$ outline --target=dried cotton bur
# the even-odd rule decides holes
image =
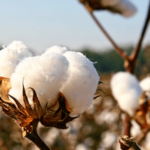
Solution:
[[[1,105],[5,114],[10,117],[16,120],[17,123],[27,132],[32,133],[37,126],[38,122],[40,122],[45,126],[54,127],[62,129],[67,129],[66,123],[78,117],[85,109],[91,105],[95,91],[96,91],[99,80],[98,74],[92,62],[81,53],[77,52],[68,51],[66,47],[54,46],[46,50],[42,55],[38,56],[34,56],[29,52],[26,47],[21,46],[22,42],[16,42],[16,48],[15,46],[11,49],[6,48],[2,50],[4,54],[8,54],[4,51],[10,50],[10,52],[15,51],[14,56],[8,58],[3,62],[1,62],[0,68],[3,72],[2,76],[5,77],[5,74],[9,71],[9,75],[6,75],[7,78],[1,78],[1,84],[0,88],[1,92]],[[3,67],[6,61],[14,65],[7,68],[3,69]],[[26,54],[24,51],[27,50]],[[7,85],[5,82],[7,81]]]
[[[134,118],[138,123],[143,131],[146,133],[148,130],[149,132],[150,120],[150,77],[147,77],[143,79],[140,83],[141,88],[142,88],[143,93],[140,98],[139,102],[139,106],[138,110],[137,110],[135,115]]]
[[[121,150],[141,150],[137,144],[133,141],[132,142],[132,138],[130,138],[127,136],[122,136],[124,137],[120,137],[119,140]]]

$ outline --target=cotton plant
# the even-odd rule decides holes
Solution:
[[[0,79],[2,80],[1,85],[2,96],[1,97],[1,103],[4,113],[8,116],[16,120],[16,121],[24,130],[24,136],[30,139],[32,135],[28,133],[36,133],[36,130],[38,122],[45,126],[54,127],[62,129],[67,129],[66,123],[76,118],[88,108],[91,104],[93,100],[94,95],[98,85],[99,80],[99,76],[95,68],[93,63],[80,52],[73,52],[64,47],[54,46],[48,49],[42,54],[39,56],[32,56],[25,46],[20,42],[16,43],[18,44],[11,46],[12,50],[8,48],[10,46],[3,50],[4,55],[8,53],[4,51],[13,51],[18,54],[16,57],[10,57],[6,60],[11,63],[15,63],[15,65],[9,67],[8,69],[11,70],[11,74],[9,71],[9,76],[4,76]],[[40,147],[38,141],[33,141],[36,145]],[[4,71],[3,69],[3,74],[8,71],[6,67]],[[6,80],[6,77],[11,78]]]
[[[127,113],[131,116],[132,116],[136,113],[135,112],[139,106],[139,100],[141,96],[142,92],[142,90],[139,83],[138,79],[133,75],[127,72],[119,72],[115,74],[114,74],[111,80],[111,88],[113,95],[117,101],[121,109]]]

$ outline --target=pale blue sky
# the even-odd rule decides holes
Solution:
[[[11,43],[12,41],[17,40],[23,41],[27,47],[31,48],[39,52],[41,52],[50,47],[54,45],[64,45],[70,48],[71,50],[78,49],[89,46],[93,48],[103,50],[106,48],[111,48],[112,46],[108,40],[105,37],[102,32],[100,32],[98,28],[82,5],[76,0],[21,0],[0,0],[1,9],[0,10],[0,21],[1,19],[0,28],[0,44],[7,45]],[[147,10],[148,0],[132,0],[138,9],[137,14],[130,18],[126,18],[119,15],[114,15],[106,11],[100,12],[101,11],[95,12],[95,14],[110,34],[115,40],[119,45],[135,44],[138,39],[139,35],[141,31]],[[150,28],[149,28],[143,43],[150,43]]]

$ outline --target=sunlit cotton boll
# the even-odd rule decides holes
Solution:
[[[111,89],[113,94],[115,98],[118,102],[119,105],[121,109],[125,111],[131,116],[133,116],[136,109],[138,108],[139,104],[139,99],[142,93],[142,90],[136,77],[133,75],[127,72],[118,72],[112,77],[111,82]]]
[[[68,77],[68,71],[67,73],[69,63],[68,62],[66,58],[60,54],[52,52],[48,54],[40,56],[26,58],[19,63],[11,77],[11,85],[12,89],[10,90],[9,94],[15,97],[16,98],[23,104],[22,95],[22,87],[23,77],[24,79],[24,84],[26,89],[30,87],[34,88],[37,94],[41,104],[44,107],[47,101],[48,102],[49,100],[49,106],[54,105],[60,89]],[[30,101],[30,104],[32,104],[32,95],[30,90],[26,90]]]
[[[44,55],[52,52],[56,52],[62,54],[63,54],[69,50],[65,47],[59,46],[53,45],[55,46],[53,46],[49,48],[45,51]]]
[[[1,76],[5,77],[10,78],[11,74],[14,72],[15,68],[20,61],[27,57],[32,56],[32,54],[27,48],[21,41],[15,41],[13,42],[5,48],[0,51],[0,76]]]
[[[144,78],[142,81],[141,79],[140,85],[142,89],[142,91],[145,91],[147,96],[150,98],[150,77],[148,77]]]
[[[73,52],[69,51],[65,53],[64,54],[64,55],[69,62],[69,77],[68,79],[61,89],[61,91],[65,96],[68,102],[69,108],[73,110],[72,111],[70,115],[77,115],[81,113],[87,108],[90,106],[93,100],[94,94],[96,91],[98,85],[99,77],[99,76],[92,62],[81,53],[79,52]]]

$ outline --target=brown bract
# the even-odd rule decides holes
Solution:
[[[138,110],[136,112],[134,116],[134,118],[139,125],[140,125],[142,130],[145,129],[149,128],[150,124],[150,116],[149,118],[150,110],[150,99],[148,99],[148,98],[145,94],[145,92],[144,92],[141,97],[139,101],[139,106],[140,106]]]
[[[0,78],[0,94],[1,98],[0,100],[0,104],[5,115],[6,115],[12,118],[25,130],[29,132],[32,132],[34,126],[37,126],[38,122],[40,122],[45,126],[51,127],[55,127],[61,129],[67,129],[67,128],[66,124],[70,121],[78,117],[70,117],[69,115],[71,111],[72,110],[68,109],[68,104],[66,99],[62,93],[59,93],[57,100],[58,105],[59,103],[59,107],[57,110],[53,110],[53,108],[48,106],[48,101],[47,103],[43,109],[38,99],[36,92],[33,88],[28,88],[31,89],[33,93],[33,99],[32,97],[33,104],[33,108],[29,103],[28,98],[23,84],[23,92],[22,90],[23,99],[25,106],[25,107],[22,106],[18,100],[14,97],[10,95],[8,95],[8,93],[11,87],[10,84],[10,80],[6,78]],[[15,103],[15,104],[10,101],[9,98],[9,97],[13,99]]]

